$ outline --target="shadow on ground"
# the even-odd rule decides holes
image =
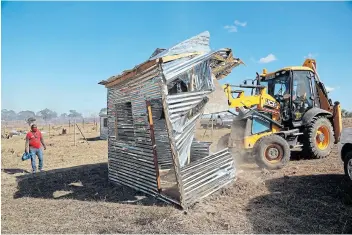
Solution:
[[[2,171],[8,174],[12,174],[10,175],[21,173],[31,173],[26,170],[18,168],[5,168],[7,169],[2,169]]]
[[[143,205],[165,205],[165,204],[154,198],[124,186],[114,184],[108,181],[108,174],[107,163],[100,163],[102,164],[86,165],[64,169],[52,170],[34,175],[30,174],[19,176],[17,177],[18,185],[18,190],[14,195],[15,199],[26,197],[50,199],[70,199],[86,201],[99,201],[114,202]]]
[[[99,137],[100,136],[96,137],[86,138],[88,142],[89,141],[107,141],[102,139]]]
[[[248,218],[251,222],[254,233],[336,233],[352,233],[352,184],[342,175],[331,174],[331,175],[296,176],[290,177],[286,176],[282,178],[269,180],[264,182],[270,191],[270,194],[258,197],[251,200],[246,208]]]

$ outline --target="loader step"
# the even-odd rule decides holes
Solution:
[[[302,149],[303,145],[301,144],[299,145],[290,145],[290,150],[293,151],[302,151]]]
[[[303,134],[304,133],[300,133],[298,129],[292,129],[294,130],[280,131],[279,133],[283,134],[285,139],[289,137],[295,136],[295,137]]]
[[[305,133],[295,133],[292,135],[296,136],[303,135]]]

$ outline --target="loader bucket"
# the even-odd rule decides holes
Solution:
[[[234,119],[232,124],[230,136],[229,135],[228,147],[232,153],[233,154],[238,154],[242,155],[245,150],[244,149],[244,140],[246,135],[250,134],[250,123],[249,121],[251,117],[251,113],[250,110],[248,110],[242,107],[238,108],[238,114]]]

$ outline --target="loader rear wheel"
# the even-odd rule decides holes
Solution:
[[[305,137],[304,152],[309,156],[315,158],[325,158],[330,154],[334,144],[334,134],[332,125],[330,121],[325,117],[321,116],[322,117],[317,117],[313,118],[312,122],[307,126],[305,133]]]
[[[345,174],[351,182],[352,180],[352,152],[348,152],[344,158],[343,161],[344,159],[344,168]]]
[[[280,169],[287,165],[290,159],[291,152],[289,145],[285,139],[278,135],[270,135],[262,137],[260,140],[258,140],[254,147],[253,152],[256,162],[259,167],[264,168],[271,170]]]

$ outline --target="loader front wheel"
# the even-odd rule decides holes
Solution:
[[[304,146],[305,153],[314,158],[323,158],[327,157],[330,153],[333,147],[334,143],[334,135],[333,128],[330,121],[325,117],[315,117],[310,124],[306,127],[306,134],[305,138],[306,142]]]
[[[254,147],[253,152],[256,162],[259,167],[264,168],[269,170],[273,170],[280,169],[287,165],[290,159],[291,152],[289,145],[285,139],[278,135],[269,135],[265,136],[258,140]]]

